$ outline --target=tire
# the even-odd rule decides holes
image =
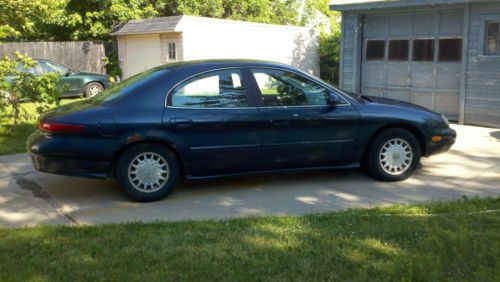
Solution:
[[[406,179],[411,176],[418,167],[420,163],[421,151],[418,141],[413,134],[403,129],[395,128],[391,128],[383,131],[377,135],[370,145],[366,160],[366,168],[372,177],[379,180],[386,181],[401,181]]]
[[[120,158],[117,170],[117,178],[122,187],[126,196],[135,201],[142,202],[147,202],[156,201],[164,198],[173,190],[177,183],[180,174],[179,165],[176,156],[168,149],[162,146],[155,144],[140,144],[127,149]]]
[[[84,94],[84,95],[86,98],[90,98],[98,94],[104,90],[104,89],[103,85],[97,82],[93,82],[86,84],[83,90]]]

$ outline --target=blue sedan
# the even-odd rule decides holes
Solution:
[[[36,169],[43,172],[73,176],[100,178],[117,178],[127,196],[136,201],[153,201],[168,196],[181,176],[193,179],[289,170],[345,168],[357,168],[363,166],[374,178],[384,181],[399,181],[410,177],[419,165],[420,158],[447,151],[455,142],[456,134],[444,116],[413,104],[377,97],[367,97],[342,91],[293,67],[277,63],[246,60],[218,60],[185,62],[157,67],[125,80],[95,97],[59,108],[44,115],[39,122],[39,130],[30,137],[27,145]]]

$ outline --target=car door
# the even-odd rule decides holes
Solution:
[[[207,72],[195,76],[181,83],[169,93],[163,120],[163,125],[167,133],[177,141],[189,169],[188,173],[193,177],[197,177],[229,174],[255,171],[258,164],[258,151],[261,144],[259,111],[256,106],[249,104],[249,93],[243,70],[238,67]]]
[[[359,121],[358,113],[345,98],[338,94],[332,94],[332,90],[327,88],[296,72],[281,69],[263,68],[252,68],[251,71],[255,90],[261,98],[259,109],[263,119],[262,138],[262,155],[260,165],[261,169],[269,170],[323,166],[347,165],[352,162],[358,133]],[[329,105],[328,100],[330,95],[339,95],[340,101],[336,106]]]
[[[77,94],[82,94],[82,88],[80,79],[76,76],[67,68],[59,64],[49,61],[45,60],[41,60],[38,62],[42,73],[47,73],[51,72],[56,73],[60,75],[60,79],[58,85],[59,89],[64,89],[64,94],[74,95]]]

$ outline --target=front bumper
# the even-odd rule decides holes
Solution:
[[[457,135],[455,130],[450,128],[445,128],[443,129],[435,130],[430,138],[437,136],[441,137],[441,140],[437,141],[428,140],[427,145],[426,156],[428,156],[446,152],[452,147],[456,140]]]

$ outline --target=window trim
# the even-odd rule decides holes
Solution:
[[[205,71],[199,72],[184,79],[174,85],[167,93],[165,100],[164,108],[186,109],[193,110],[220,110],[225,109],[223,110],[246,109],[256,109],[257,107],[248,106],[246,107],[214,107],[200,108],[190,107],[176,106],[172,106],[172,98],[174,90],[179,86],[185,82],[191,79],[204,74],[214,72],[237,69],[240,70],[243,79],[245,79],[244,71],[245,71],[244,67],[229,67],[225,68],[218,68]],[[251,99],[250,98],[249,88],[246,86],[245,91],[247,98],[247,102],[250,104]],[[244,83],[248,84],[248,80]]]
[[[487,36],[486,23],[489,22],[500,22],[500,13],[495,13],[497,14],[484,15],[480,16],[480,23],[479,46],[480,54],[481,56],[492,57],[500,57],[500,53],[488,53],[486,50],[486,44]]]
[[[262,103],[262,94],[254,76],[253,77],[252,69],[266,69],[282,71],[289,72],[297,75],[318,85],[331,91],[340,96],[345,103],[339,104],[335,107],[342,106],[350,106],[352,105],[348,99],[341,94],[336,90],[329,86],[319,82],[319,81],[311,79],[298,72],[292,70],[275,67],[263,66],[247,66],[249,72],[251,77],[252,83],[254,86],[255,90],[258,95],[258,108],[267,108],[265,109],[274,108],[314,108],[321,107],[323,108],[329,105],[306,105],[284,106],[264,106]]]
[[[439,44],[438,42],[439,36],[435,37],[415,37],[411,38],[410,43],[411,43],[409,53],[411,49],[411,53],[409,55],[409,62],[411,63],[424,64],[429,64],[436,63],[438,59],[438,52]],[[415,53],[414,42],[416,40],[430,40],[434,41],[434,50],[432,58],[432,60],[428,61],[415,61],[414,58],[414,51]]]
[[[435,46],[435,53],[436,51],[435,58],[435,62],[441,64],[451,64],[462,63],[463,58],[464,44],[464,38],[461,36],[443,36],[445,37],[440,37],[436,38],[437,45],[437,49]],[[440,41],[442,39],[461,39],[461,45],[460,56],[460,60],[456,61],[440,61],[439,58],[441,46]]]
[[[411,46],[412,40],[412,38],[408,37],[402,38],[404,37],[388,37],[387,40],[387,57],[386,61],[389,63],[408,63],[410,62],[410,58],[412,54],[411,52],[412,50]],[[407,59],[405,60],[392,60],[389,58],[390,54],[390,42],[392,41],[408,41]]]
[[[388,38],[371,38],[369,39],[365,39],[364,42],[364,50],[363,55],[365,62],[386,62],[388,59]],[[368,48],[368,42],[370,41],[383,41],[384,43],[384,51],[383,58],[381,59],[368,59],[367,56],[368,52],[367,46]]]
[[[489,38],[488,37],[488,29],[487,25],[490,23],[495,23],[499,25],[500,27],[500,19],[496,20],[486,20],[484,23],[484,36],[483,41],[484,39],[484,47],[483,51],[485,55],[490,56],[500,56],[500,49],[496,52],[488,52],[487,50],[488,44],[487,42]],[[497,39],[499,42],[499,46],[500,44],[500,34]]]
[[[168,41],[167,44],[167,60],[170,61],[177,61],[177,45],[175,41]],[[171,51],[173,51],[174,57],[175,58],[171,58]],[[171,45],[172,43],[173,45],[173,50],[170,49]]]

